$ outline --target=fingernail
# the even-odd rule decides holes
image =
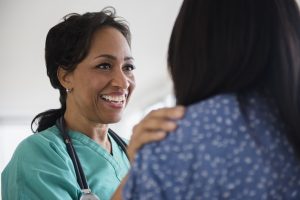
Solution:
[[[184,106],[177,106],[176,111],[177,114],[181,116],[182,115],[184,114],[185,108]]]
[[[157,135],[160,137],[165,137],[166,136],[166,132],[159,132]]]

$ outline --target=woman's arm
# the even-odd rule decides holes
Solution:
[[[176,121],[181,118],[184,114],[184,107],[180,106],[169,108],[163,108],[152,111],[141,120],[138,124],[134,126],[133,131],[128,147],[128,151],[129,159],[131,163],[134,161],[136,153],[143,145],[152,142],[161,140],[165,137],[167,133],[176,129]],[[122,189],[126,182],[128,174],[122,181],[113,196],[111,200],[122,200]]]

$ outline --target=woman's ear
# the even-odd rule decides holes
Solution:
[[[60,83],[65,89],[70,89],[70,91],[73,87],[72,80],[72,73],[71,73],[64,69],[60,66],[59,68],[58,66],[57,75],[58,79]]]

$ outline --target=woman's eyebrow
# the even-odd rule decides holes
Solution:
[[[107,58],[112,60],[116,60],[117,58],[115,56],[108,54],[101,54],[101,55],[94,57],[97,58],[102,57]],[[125,61],[130,60],[134,60],[134,58],[130,56],[124,58]]]

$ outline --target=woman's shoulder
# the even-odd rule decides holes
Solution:
[[[226,94],[222,94],[216,95],[200,101],[188,106],[187,110],[186,119],[190,116],[194,116],[196,114],[194,113],[199,113],[207,115],[214,115],[212,116],[227,114],[229,110],[233,109],[238,106],[237,95],[233,93],[224,93]]]
[[[49,128],[42,131],[29,136],[23,140],[20,144],[21,145],[26,145],[27,143],[34,144],[38,144],[43,145],[48,143],[48,144],[52,143],[63,142],[56,126],[51,126],[53,127],[49,127]]]
[[[22,141],[20,143],[17,147],[13,155],[12,160],[17,159],[21,157],[24,159],[30,159],[34,160],[36,158],[40,155],[60,154],[59,155],[63,154],[65,147],[63,141],[58,133],[58,129],[54,126],[35,134],[29,136]]]
[[[62,140],[59,136],[56,131],[56,127],[51,127],[43,131],[29,136],[22,141],[20,143],[15,150],[13,154],[11,159],[5,168],[2,175],[9,174],[18,173],[18,175],[25,176],[31,170],[39,170],[47,168],[50,165],[54,165],[57,163],[66,163],[68,159],[68,155],[64,144]]]
[[[72,163],[67,153],[66,148],[55,127],[51,127],[48,129],[30,136],[24,139],[17,147],[11,159],[4,169],[1,175],[1,180],[4,184],[5,191],[9,192],[10,195],[16,195],[14,199],[20,199],[21,197],[35,193],[36,199],[40,199],[41,195],[50,197],[47,199],[57,199],[59,194],[70,195],[71,191],[74,192],[74,196],[77,195],[77,186],[72,183],[76,183],[74,177],[76,178]],[[55,186],[57,182],[64,184],[64,186],[69,188],[69,190],[56,192],[60,189]],[[10,194],[15,191],[19,192],[16,194]],[[37,184],[40,189],[36,189]]]
[[[236,94],[220,94],[215,96],[211,97],[188,106],[185,115],[183,119],[178,122],[179,126],[183,128],[188,128],[197,127],[197,129],[205,129],[210,132],[214,131],[218,131],[218,129],[224,126],[232,125],[233,121],[238,120],[241,114],[238,98]]]
[[[190,149],[197,148],[203,144],[207,143],[211,143],[211,141],[218,141],[220,137],[230,137],[230,134],[223,134],[233,130],[233,127],[237,126],[242,129],[245,125],[243,121],[238,117],[241,115],[238,104],[237,97],[235,94],[221,94],[206,99],[191,105],[187,107],[184,117],[177,122],[177,129],[173,133],[169,133],[166,139],[153,144],[145,145],[147,147],[144,149],[154,149],[163,147],[163,149],[178,149],[178,151],[183,151],[178,148],[183,148]]]
[[[233,142],[237,142],[239,140],[244,140],[248,134],[243,134],[249,131],[249,126],[252,121],[256,121],[259,119],[267,121],[263,124],[268,124],[268,120],[263,113],[269,111],[263,108],[266,103],[261,99],[264,99],[253,93],[245,95],[242,100],[240,95],[233,93],[226,93],[224,94],[220,94],[206,99],[191,105],[187,107],[186,112],[183,118],[177,122],[178,126],[174,133],[169,134],[166,140],[160,142],[160,145],[188,145],[189,147],[194,144],[196,148],[199,144],[208,145],[206,144],[223,145],[225,149],[227,147]]]

